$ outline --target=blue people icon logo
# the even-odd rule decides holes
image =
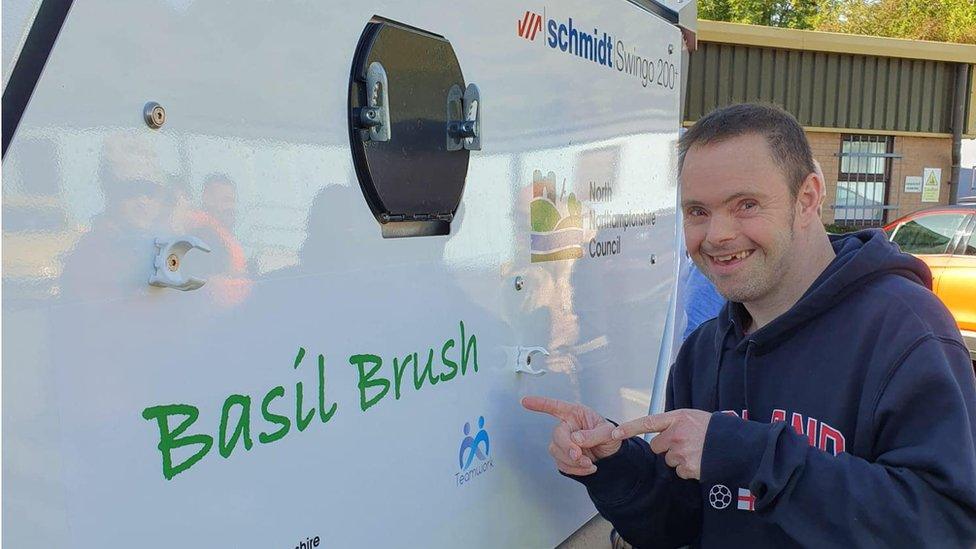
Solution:
[[[485,462],[488,458],[490,444],[488,432],[484,429],[485,421],[483,416],[478,417],[478,427],[479,431],[472,438],[470,423],[464,423],[463,432],[465,436],[461,444],[459,452],[459,466],[463,472],[470,467],[476,457],[480,460]]]

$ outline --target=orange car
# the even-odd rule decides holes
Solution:
[[[902,251],[916,255],[930,267],[933,278],[933,290],[950,310],[957,322],[972,359],[976,362],[976,233],[976,199],[962,201],[961,205],[936,207],[910,214],[891,223],[884,228],[890,239],[899,245]]]

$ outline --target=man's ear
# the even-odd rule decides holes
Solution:
[[[822,188],[820,203],[817,214],[820,219],[822,216],[823,204],[826,198],[826,180],[823,172],[822,167],[818,160],[812,159],[815,170],[815,173],[819,178],[821,182]]]
[[[823,202],[825,197],[825,182],[819,164],[815,162],[816,171],[808,174],[799,187],[797,194],[797,212],[802,227],[813,222],[820,223]]]

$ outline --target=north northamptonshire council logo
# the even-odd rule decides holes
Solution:
[[[458,458],[459,472],[455,474],[457,485],[461,485],[484,473],[493,467],[493,463],[489,455],[490,451],[490,439],[486,429],[484,416],[479,416],[477,425],[478,432],[472,436],[472,429],[471,424],[466,422],[462,429],[464,436],[459,449]],[[475,464],[476,458],[480,463]]]
[[[564,179],[559,195],[556,194],[556,175],[550,171],[544,178],[539,170],[533,172],[533,197],[530,204],[531,242],[531,259],[532,263],[581,258],[583,254],[582,238],[583,232],[582,205],[572,191],[567,196]]]

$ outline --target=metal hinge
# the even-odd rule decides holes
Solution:
[[[403,214],[393,214],[381,213],[380,216],[380,221],[383,223],[394,222],[398,222],[406,220],[407,216]]]
[[[449,223],[453,221],[453,214],[449,213],[427,214],[429,213],[409,214],[388,214],[384,213],[380,215],[380,221],[383,223],[409,221],[445,221]]]

